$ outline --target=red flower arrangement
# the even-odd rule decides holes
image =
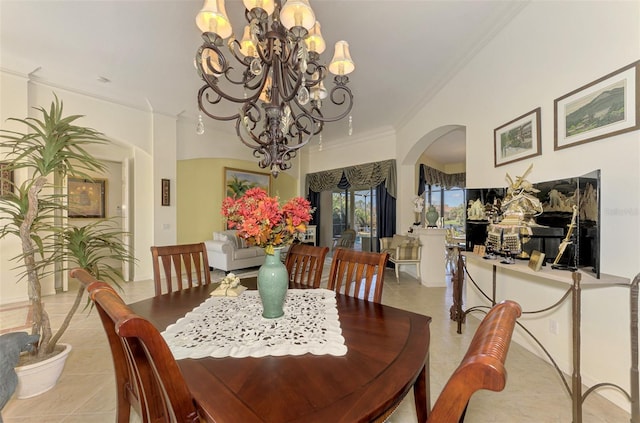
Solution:
[[[269,197],[266,191],[261,188],[253,188],[246,191],[242,197],[235,199],[229,196],[223,200],[221,214],[226,218],[230,228],[237,229],[238,235],[246,240],[251,245],[255,245],[265,248],[266,254],[273,254],[275,247],[290,244],[297,234],[306,232],[307,225],[311,219],[311,206],[308,200],[300,197],[293,198],[280,207],[278,197]]]

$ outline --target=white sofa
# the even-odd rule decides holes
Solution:
[[[237,236],[235,229],[213,233],[213,240],[209,240],[205,241],[208,257],[209,267],[227,272],[240,269],[264,265],[265,253],[263,248],[255,246],[247,246],[245,240]]]

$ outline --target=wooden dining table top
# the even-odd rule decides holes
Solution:
[[[419,423],[426,421],[430,401],[428,362],[430,336],[429,325],[432,318],[422,315],[336,293],[336,303],[343,335],[348,351],[344,356],[320,355],[276,356],[237,358],[217,358],[183,359],[177,361],[200,411],[208,421],[226,423],[283,422],[372,422],[396,407],[410,389],[414,387],[416,409]],[[207,299],[217,284],[196,287],[151,298],[130,304],[132,310],[150,321],[161,331]],[[255,289],[255,278],[242,280],[244,285]]]

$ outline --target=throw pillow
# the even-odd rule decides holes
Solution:
[[[396,234],[394,234],[389,248],[393,250],[402,245],[405,244],[408,238],[407,236]]]

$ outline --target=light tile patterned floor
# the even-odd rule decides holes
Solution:
[[[115,395],[113,372],[109,348],[97,314],[80,311],[75,317],[63,340],[74,346],[59,383],[54,389],[36,398],[22,400],[12,399],[2,412],[5,423],[73,423],[78,422],[111,423],[115,422]],[[493,422],[542,423],[571,422],[571,402],[557,375],[551,366],[516,344],[512,344],[507,362],[509,378],[505,390],[499,393],[479,392],[472,398],[466,418],[466,423]],[[451,301],[450,288],[425,288],[408,273],[401,273],[400,284],[396,282],[393,270],[387,270],[383,299],[385,304],[431,316],[431,381],[432,401],[436,398],[447,379],[458,364],[478,323],[473,317],[469,318],[462,335],[456,334],[456,325],[448,319]],[[583,421],[587,423],[615,423],[630,422],[629,414],[598,395],[591,395],[584,404]],[[75,294],[73,291],[46,298],[47,305],[54,327],[62,318]],[[154,295],[152,281],[125,283],[123,295],[127,302],[134,302]],[[388,421],[395,423],[410,423],[417,422],[411,392]]]

